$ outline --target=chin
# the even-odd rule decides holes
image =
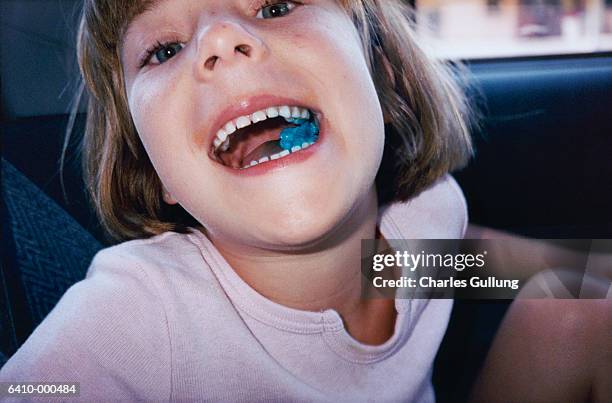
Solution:
[[[277,219],[272,226],[265,228],[265,230],[268,234],[265,241],[270,248],[275,248],[283,250],[304,250],[310,248],[315,248],[324,244],[334,237],[334,233],[340,226],[346,218],[351,208],[344,208],[340,205],[333,209],[329,203],[321,208],[305,208],[296,213],[295,209],[286,213],[286,216]]]

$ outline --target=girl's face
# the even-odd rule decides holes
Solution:
[[[384,128],[381,107],[362,50],[358,35],[349,17],[335,0],[277,1],[243,0],[162,0],[132,21],[124,38],[122,50],[122,62],[130,111],[141,140],[167,192],[203,225],[213,239],[241,245],[280,250],[310,245],[332,233],[375,192],[374,181],[383,154]],[[215,136],[228,122],[279,106],[307,108],[320,124],[320,139],[310,147],[248,169],[236,169],[247,164],[267,146],[254,151],[262,142],[278,139],[279,131],[288,124],[281,118],[270,118],[230,135],[230,147],[227,152],[213,151]],[[146,51],[152,49],[154,54],[147,58]]]

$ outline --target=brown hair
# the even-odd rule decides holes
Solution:
[[[463,166],[472,152],[469,131],[471,115],[463,90],[448,66],[427,56],[416,43],[411,9],[399,0],[340,0],[352,19],[362,41],[364,51],[386,118],[384,156],[376,181],[379,203],[384,204],[395,201],[404,201],[416,195],[446,173]],[[77,40],[78,62],[88,94],[87,118],[82,148],[83,173],[88,193],[103,226],[111,238],[118,241],[152,236],[166,231],[189,232],[189,227],[201,225],[179,205],[170,206],[163,202],[161,183],[140,141],[129,112],[120,57],[120,42],[129,22],[149,6],[150,1],[85,0]],[[65,145],[71,134],[69,126]]]

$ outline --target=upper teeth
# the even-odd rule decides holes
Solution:
[[[295,118],[306,119],[310,119],[310,113],[308,109],[292,106],[281,106],[277,107],[271,107],[255,112],[251,115],[241,116],[226,123],[217,133],[213,143],[215,151],[218,149],[225,151],[229,148],[230,135],[234,133],[238,130],[259,122],[263,121],[269,118],[275,118],[280,116],[286,119],[291,119]]]

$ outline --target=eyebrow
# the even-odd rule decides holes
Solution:
[[[140,15],[153,11],[156,8],[161,6],[165,3],[166,3],[172,0],[142,0],[138,12],[132,18],[132,20]]]
[[[144,3],[144,12],[150,11],[152,9],[169,1],[170,0],[146,0]]]

